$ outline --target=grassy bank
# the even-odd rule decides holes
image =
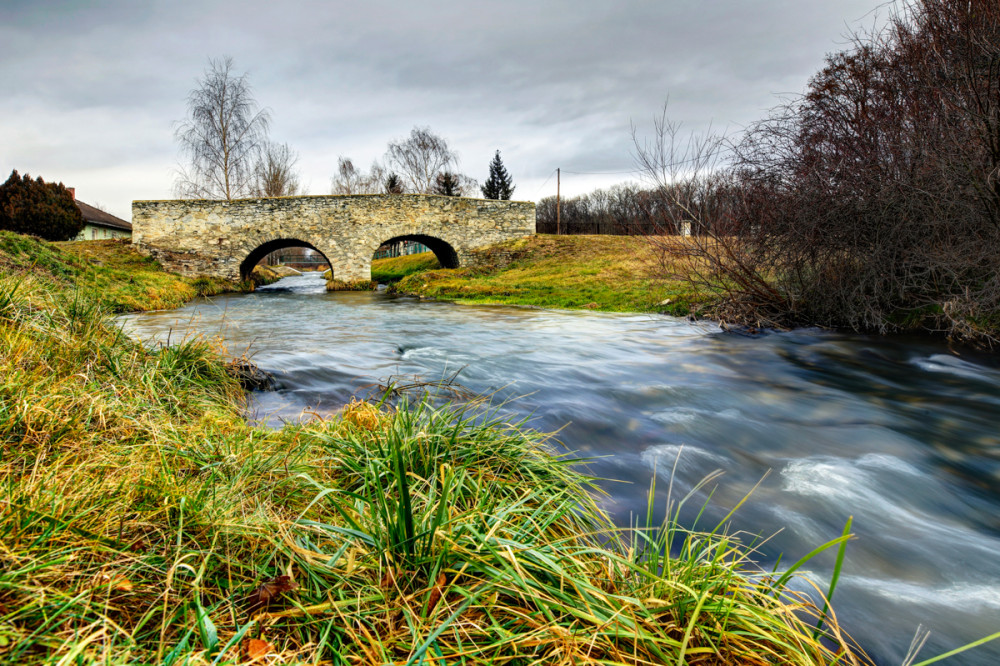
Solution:
[[[392,283],[412,274],[441,268],[440,263],[431,251],[417,254],[407,255],[398,257],[372,260],[371,268],[372,280],[381,283]]]
[[[333,278],[330,270],[324,271],[324,276],[327,280],[327,291],[364,291],[375,290],[379,284],[392,284],[408,275],[439,268],[440,264],[432,252],[419,253],[421,254],[405,255],[400,257],[377,259],[371,262],[371,280],[365,280],[345,281]]]
[[[860,664],[829,620],[817,631],[819,609],[787,589],[788,577],[761,577],[737,540],[722,533],[694,534],[671,522],[625,537],[600,511],[589,482],[538,433],[457,407],[353,402],[335,419],[270,430],[250,427],[242,417],[246,397],[208,342],[193,340],[165,349],[148,349],[109,324],[106,316],[129,300],[159,308],[183,283],[143,263],[126,272],[117,260],[4,236],[0,259],[0,662],[80,664],[394,663],[453,664],[617,663],[628,664]],[[115,286],[116,269],[135,281]]]
[[[36,282],[38,287],[56,293],[75,293],[107,312],[118,313],[175,308],[198,296],[210,296],[229,291],[247,291],[257,285],[275,281],[278,276],[256,269],[252,283],[236,283],[221,279],[204,277],[189,279],[163,270],[156,261],[135,251],[128,241],[119,240],[49,243],[39,241],[31,237],[0,231],[0,272],[10,280],[21,274]]]
[[[425,254],[389,260],[379,269],[386,273],[403,274],[395,286],[397,292],[465,302],[514,304],[544,307],[613,311],[664,312],[683,317],[711,299],[709,294],[698,292],[681,279],[653,280],[652,275],[663,272],[658,263],[657,251],[645,238],[618,236],[568,236],[539,235],[507,243],[478,252],[475,266],[451,270],[412,270],[411,266]],[[676,256],[671,258],[678,274],[686,273],[687,256],[683,248],[684,240],[679,238]]]
[[[177,307],[199,295],[211,295],[237,286],[220,280],[189,280],[163,271],[156,262],[135,252],[127,242],[112,240],[84,242],[46,243],[21,235],[0,231],[0,271],[10,280],[21,274],[36,282],[38,288],[55,293],[70,293],[79,292],[106,310],[113,312],[139,311]]]

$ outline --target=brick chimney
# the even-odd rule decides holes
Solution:
[[[66,189],[68,190],[72,197],[75,202],[75,188],[71,187],[67,187]]]

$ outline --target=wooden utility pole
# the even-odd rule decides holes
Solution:
[[[560,168],[557,168],[557,231],[557,235],[561,235],[560,205]]]

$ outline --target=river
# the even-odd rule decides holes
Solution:
[[[543,431],[562,429],[558,439],[577,455],[592,458],[587,471],[608,480],[606,508],[621,525],[645,513],[650,478],[658,476],[656,502],[662,508],[671,474],[675,498],[717,469],[723,471],[701,525],[711,526],[760,481],[749,502],[733,517],[731,530],[771,537],[759,552],[760,565],[770,568],[781,552],[788,563],[838,535],[850,515],[855,533],[833,603],[842,624],[880,664],[900,664],[919,624],[932,631],[921,656],[926,658],[1000,630],[1000,366],[994,358],[965,351],[960,356],[934,340],[867,337],[811,330],[747,337],[667,316],[560,311],[513,307],[459,305],[388,296],[382,293],[326,292],[319,274],[305,274],[247,294],[201,299],[181,309],[123,317],[127,331],[145,340],[177,340],[191,332],[222,337],[234,356],[249,350],[257,364],[277,375],[280,391],[254,394],[255,417],[272,426],[313,413],[331,413],[356,394],[392,377],[440,379],[460,370],[457,381],[474,392],[493,394],[501,409]],[[1000,640],[943,663],[1000,664]],[[814,580],[826,588],[833,554],[812,564]],[[700,490],[688,504],[687,521],[709,496]]]

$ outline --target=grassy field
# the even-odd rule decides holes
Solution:
[[[372,280],[381,283],[389,283],[397,281],[411,274],[440,268],[440,264],[434,254],[429,252],[398,257],[373,260],[371,266]]]
[[[426,402],[351,402],[337,418],[271,430],[249,426],[242,416],[247,400],[211,341],[188,340],[168,348],[149,348],[128,338],[106,318],[123,308],[146,309],[174,302],[168,292],[196,288],[117,246],[58,246],[0,234],[0,663],[19,664],[679,664],[864,664],[818,607],[787,588],[792,576],[761,576],[750,560],[751,551],[720,527],[710,533],[690,533],[671,520],[627,533],[612,526],[597,506],[594,489],[547,436],[483,413],[484,405],[443,406]],[[826,546],[842,549],[846,536]]]
[[[421,255],[385,260],[380,270],[403,276],[393,287],[398,292],[471,303],[495,303],[606,311],[663,312],[680,316],[687,315],[711,299],[711,295],[694,290],[689,284],[677,279],[655,279],[651,277],[658,268],[656,251],[646,239],[639,237],[611,236],[568,236],[538,235],[478,252],[475,266],[451,270],[414,270]],[[684,264],[688,259],[683,250],[683,239],[678,239],[678,251],[674,260],[679,273],[684,273]]]

